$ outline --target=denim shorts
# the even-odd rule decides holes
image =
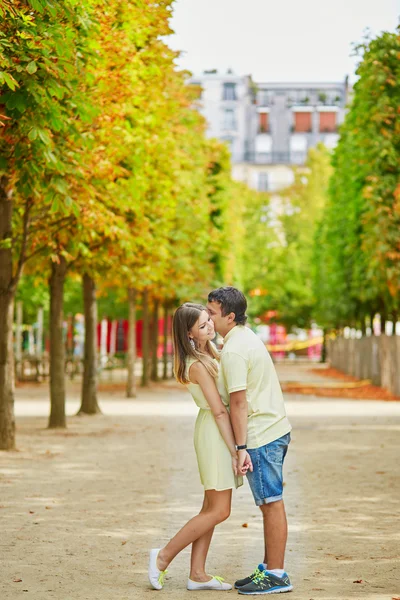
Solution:
[[[248,472],[247,477],[256,505],[259,506],[281,500],[283,492],[283,476],[282,472],[284,459],[290,442],[290,433],[289,433],[259,448],[247,449],[253,463],[253,472]]]

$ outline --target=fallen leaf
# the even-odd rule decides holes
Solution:
[[[361,578],[360,580],[356,580],[352,582],[355,583],[359,584],[363,583],[363,581]]]
[[[392,600],[400,600],[400,597],[398,596],[396,597],[392,597]]]
[[[51,510],[53,508],[49,506],[44,507],[48,510]]]
[[[14,578],[14,580],[12,581],[17,582],[22,582],[22,579],[18,578]]]
[[[127,542],[128,541],[122,541],[122,545],[125,545]]]
[[[30,514],[34,514],[34,511],[30,510],[29,513]]]
[[[243,523],[242,526],[243,528],[247,528],[248,527],[248,523]]]

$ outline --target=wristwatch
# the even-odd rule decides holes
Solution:
[[[236,451],[243,450],[247,450],[247,445],[245,444],[243,445],[235,445],[235,447]]]

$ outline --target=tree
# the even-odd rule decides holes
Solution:
[[[400,225],[399,192],[400,168],[398,159],[400,148],[400,115],[398,109],[400,101],[400,59],[400,34],[386,32],[375,39],[367,41],[359,47],[362,58],[357,71],[359,77],[354,89],[354,97],[341,132],[339,143],[335,151],[333,163],[334,171],[330,185],[329,200],[317,234],[316,244],[318,309],[319,318],[329,327],[340,327],[346,324],[363,327],[367,317],[379,311],[384,320],[391,313],[397,314],[399,303],[400,267]]]
[[[79,166],[83,144],[77,128],[77,122],[88,114],[90,109],[79,89],[79,74],[88,56],[81,42],[90,17],[87,3],[62,2],[55,4],[46,0],[36,0],[29,3],[11,3],[1,0],[0,5],[0,93],[1,97],[0,178],[0,448],[9,449],[15,446],[15,429],[13,417],[13,398],[12,375],[13,368],[12,331],[13,304],[16,291],[25,263],[47,246],[48,241],[62,229],[74,213],[76,206],[70,195],[66,175]]]
[[[251,316],[262,316],[268,311],[275,315],[274,319],[290,327],[294,325],[301,327],[308,327],[314,317],[314,304],[313,282],[314,260],[313,253],[315,232],[318,221],[321,217],[327,197],[327,189],[331,172],[329,151],[322,145],[310,150],[305,167],[296,169],[294,176],[294,184],[280,193],[280,205],[278,214],[272,214],[268,195],[253,193],[253,200],[247,203],[245,222],[249,234],[246,240],[244,257],[245,271],[245,291],[253,296],[250,311]]]

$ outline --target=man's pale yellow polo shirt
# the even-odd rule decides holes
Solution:
[[[263,343],[252,330],[245,326],[237,325],[224,337],[224,344],[221,354],[221,367],[224,384],[228,393],[245,390],[248,404],[248,423],[247,446],[251,449],[260,447],[273,441],[290,432],[291,426],[286,415],[282,392],[272,359]]]

